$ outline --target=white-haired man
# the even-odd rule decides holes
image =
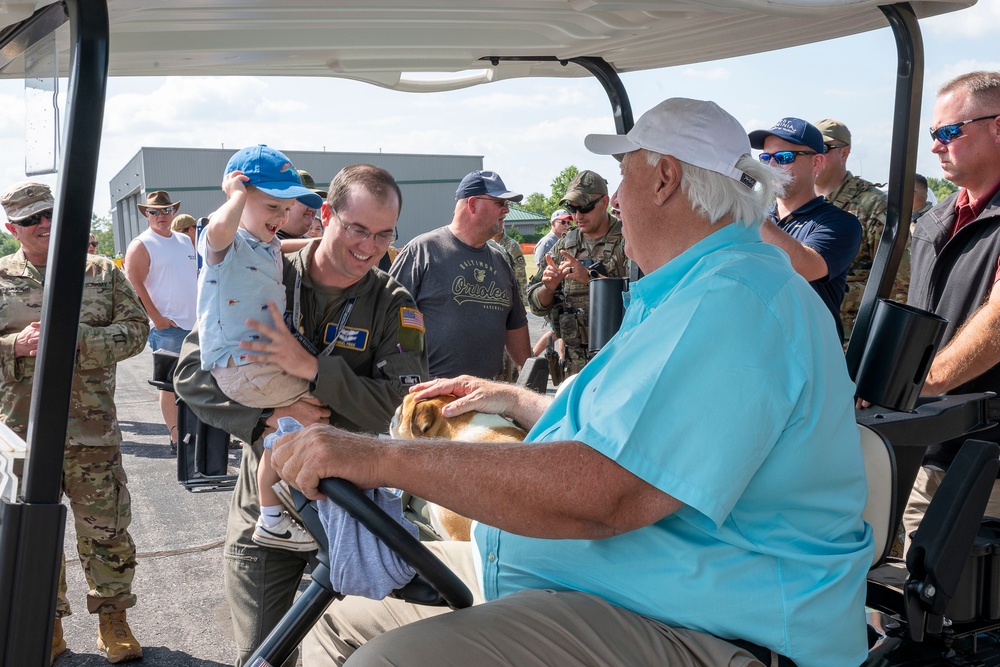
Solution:
[[[646,275],[634,284],[622,329],[555,399],[469,377],[419,385],[419,394],[456,393],[452,414],[473,409],[506,413],[531,430],[525,443],[502,446],[427,440],[402,444],[315,426],[280,441],[273,458],[283,477],[314,498],[319,477],[343,476],[366,488],[399,486],[476,519],[474,544],[452,542],[436,548],[469,584],[483,603],[458,611],[352,598],[332,604],[307,647],[307,663],[350,664],[469,665],[574,664],[670,665],[789,664],[824,666],[859,664],[866,654],[863,583],[872,554],[872,534],[861,519],[866,487],[850,382],[830,316],[807,282],[795,273],[786,254],[762,240],[759,231],[775,170],[750,158],[750,143],[739,122],[712,102],[670,98],[645,114],[628,135],[589,136],[586,143],[594,153],[622,155],[622,183],[612,202],[621,212],[629,255]]]

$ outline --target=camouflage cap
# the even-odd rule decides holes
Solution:
[[[851,145],[851,134],[848,128],[842,122],[832,119],[824,119],[815,124],[815,128],[819,129],[825,140],[839,142],[847,145]]]
[[[183,232],[188,229],[197,225],[197,222],[193,216],[186,214],[180,214],[173,219],[171,223],[171,230],[177,232]]]
[[[309,172],[301,169],[297,169],[297,172],[304,187],[311,190],[324,199],[327,197],[327,191],[318,189],[315,181]]]
[[[20,221],[30,217],[36,213],[53,208],[54,204],[54,199],[49,186],[42,183],[31,181],[24,181],[15,184],[0,197],[0,204],[4,209],[9,221]]]
[[[597,196],[604,196],[608,195],[607,181],[597,173],[589,170],[585,170],[578,173],[569,185],[564,197],[560,201],[560,205],[567,202],[577,205],[587,205]]]

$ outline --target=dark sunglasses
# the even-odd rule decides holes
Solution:
[[[848,146],[850,144],[846,144],[842,143],[840,144],[832,143],[824,143],[827,152],[834,150],[843,148]]]
[[[510,201],[505,199],[495,198],[483,195],[476,195],[477,199],[489,201],[497,205],[502,208],[505,207],[509,207],[511,203]]]
[[[776,164],[781,165],[787,165],[793,163],[799,155],[816,155],[817,151],[779,151],[774,153],[760,153],[759,158],[760,162],[766,164],[773,159]]]
[[[597,205],[603,200],[603,195],[583,206],[577,206],[568,202],[565,207],[568,211],[574,214],[578,213],[587,214],[594,210]]]
[[[984,120],[993,119],[998,115],[989,115],[940,126],[929,130],[932,140],[936,140],[945,145],[957,138],[962,136],[961,127],[967,124]]]
[[[100,244],[99,243],[95,241],[96,242],[90,242],[88,245],[88,247],[96,247]]]
[[[51,221],[53,212],[52,209],[47,209],[34,214],[29,217],[19,221],[10,220],[11,223],[17,226],[24,227],[31,227],[40,224],[43,217]]]

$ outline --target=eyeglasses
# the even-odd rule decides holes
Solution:
[[[175,211],[175,207],[171,206],[161,208],[153,208],[149,207],[146,209],[147,213],[151,216],[162,215],[167,215],[171,214]]]
[[[781,165],[787,165],[792,163],[801,155],[816,155],[817,151],[779,151],[774,153],[760,153],[759,158],[761,163],[767,164],[773,159],[776,164]]]
[[[344,230],[349,240],[356,242],[361,242],[373,236],[372,232],[358,225],[344,223],[335,209],[331,208],[332,213]],[[397,230],[394,228],[393,230],[376,233],[374,235],[375,242],[380,245],[387,245],[397,239]]]
[[[19,221],[10,220],[11,224],[21,227],[31,227],[40,224],[43,218],[47,219],[51,222],[53,213],[52,209],[47,209],[34,214],[29,217]]]
[[[850,144],[845,144],[825,143],[824,145],[826,148],[827,152],[838,149],[843,148],[848,146]]]
[[[577,206],[568,202],[565,207],[568,211],[574,214],[578,213],[587,214],[594,210],[597,205],[603,200],[603,195],[583,206]]]
[[[970,123],[997,118],[996,114],[985,116],[940,126],[929,130],[932,140],[936,140],[946,145],[958,137],[963,136],[960,128],[965,125]]]
[[[502,208],[507,207],[508,209],[510,205],[510,201],[503,199],[495,198],[481,195],[477,195],[476,198],[479,199],[489,201],[497,205]]]

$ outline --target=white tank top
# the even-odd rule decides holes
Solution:
[[[188,330],[192,329],[197,317],[197,258],[195,250],[188,236],[172,231],[170,237],[164,237],[148,229],[138,236],[150,256],[150,266],[144,285],[156,307],[163,316],[172,320],[181,328]]]

